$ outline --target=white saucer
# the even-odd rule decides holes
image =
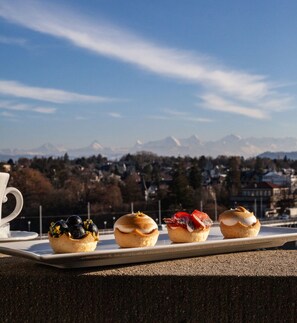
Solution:
[[[22,231],[10,231],[10,237],[6,238],[0,238],[0,242],[7,242],[18,241],[22,241],[34,239],[38,237],[38,233],[34,232]]]

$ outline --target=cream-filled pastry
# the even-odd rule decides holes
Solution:
[[[220,230],[225,238],[234,238],[253,237],[257,236],[260,230],[261,225],[259,220],[255,216],[252,211],[250,212],[242,206],[239,206],[234,209],[227,210],[219,215]]]
[[[150,247],[155,245],[158,239],[159,235],[158,227],[156,223],[152,218],[145,214],[141,212],[129,214],[124,215],[117,220],[114,225],[114,233],[115,239],[117,243],[120,247],[126,248],[141,247]]]

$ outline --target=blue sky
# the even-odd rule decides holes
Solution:
[[[33,148],[48,142],[70,148],[86,146],[96,139],[104,146],[123,147],[132,145],[138,140],[145,142],[162,138],[171,135],[182,139],[196,134],[201,140],[214,140],[230,134],[235,134],[245,137],[297,137],[296,119],[297,29],[297,2],[292,0],[281,1],[267,0],[234,1],[190,0],[185,1],[165,0],[140,1],[130,0],[46,1],[0,0],[0,133],[1,139],[0,148]]]

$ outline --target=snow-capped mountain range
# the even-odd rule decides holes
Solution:
[[[118,158],[127,153],[136,153],[142,151],[146,151],[154,153],[161,156],[196,156],[198,157],[202,155],[216,157],[220,155],[231,156],[242,156],[246,158],[257,156],[266,152],[283,155],[287,152],[297,152],[297,138],[288,137],[286,138],[274,138],[270,137],[260,138],[253,137],[245,138],[235,135],[229,135],[218,140],[214,141],[203,141],[194,135],[188,138],[178,139],[172,136],[159,140],[142,143],[138,140],[134,146],[126,148],[113,148],[104,146],[97,141],[93,141],[90,145],[82,148],[68,149],[47,143],[37,148],[28,150],[16,149],[0,149],[0,159],[5,160],[12,158],[40,156],[54,156],[52,157],[63,156],[66,152],[70,158],[82,157],[86,157],[100,154],[112,159]]]

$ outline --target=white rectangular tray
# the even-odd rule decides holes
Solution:
[[[153,247],[143,248],[119,248],[115,242],[113,234],[105,235],[101,235],[100,240],[95,251],[91,252],[81,253],[54,254],[49,244],[48,240],[37,240],[14,242],[0,243],[0,253],[29,259],[42,264],[53,266],[59,268],[80,268],[139,263],[193,257],[260,249],[281,246],[288,242],[297,240],[297,229],[276,227],[262,226],[259,234],[256,238],[223,239],[218,226],[212,227],[207,241],[196,243],[186,243],[174,244],[168,239],[168,235],[166,231],[161,231],[157,244]]]

